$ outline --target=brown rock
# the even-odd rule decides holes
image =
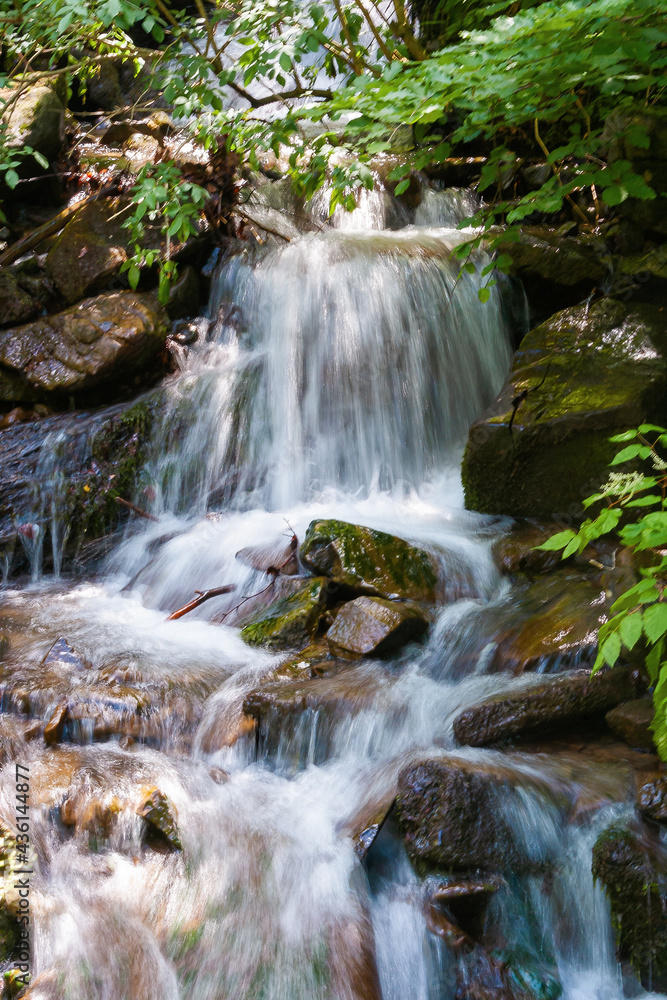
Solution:
[[[461,745],[483,746],[537,731],[564,729],[586,718],[603,716],[610,708],[623,701],[631,699],[637,692],[638,681],[628,669],[619,667],[592,675],[586,671],[573,671],[541,679],[533,686],[523,688],[515,693],[491,697],[465,710],[454,720],[454,736]]]
[[[427,627],[427,622],[421,610],[413,604],[363,596],[343,605],[327,633],[327,639],[332,647],[356,654],[381,656],[399,648],[409,641],[421,638]]]
[[[653,752],[655,748],[651,726],[654,715],[652,699],[650,695],[643,698],[633,700],[617,706],[609,711],[606,715],[606,722],[613,734],[619,739],[633,747]]]
[[[61,741],[65,725],[69,717],[67,702],[61,702],[54,710],[49,719],[44,731],[44,740],[48,745],[52,745]]]
[[[143,373],[147,364],[155,360],[164,344],[166,333],[166,317],[152,296],[127,291],[112,293],[83,301],[73,308],[22,327],[0,331],[0,364],[21,377],[20,400],[37,398],[43,394],[68,395],[87,391],[103,383]]]
[[[121,227],[126,213],[119,218],[119,201],[115,200],[109,203],[95,202],[85,207],[69,222],[51,245],[46,258],[46,270],[67,304],[75,303],[84,297],[102,289],[112,276],[116,274],[127,259],[131,243],[128,232]]]

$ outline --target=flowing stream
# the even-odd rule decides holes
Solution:
[[[467,429],[499,390],[512,356],[499,288],[484,306],[478,300],[482,266],[459,279],[450,252],[462,237],[454,225],[468,210],[453,193],[432,190],[411,219],[387,210],[387,195],[378,188],[352,217],[283,245],[242,252],[221,267],[212,290],[209,333],[181,357],[181,371],[164,385],[166,403],[147,472],[156,521],[131,528],[109,556],[105,578],[75,583],[37,575],[30,586],[5,591],[0,626],[11,642],[1,677],[4,737],[16,758],[30,764],[35,872],[32,883],[34,1000],[479,1000],[510,995],[466,989],[475,971],[428,921],[429,881],[414,874],[391,814],[361,862],[356,839],[387,812],[400,770],[413,759],[450,755],[492,767],[499,761],[526,777],[512,793],[499,788],[497,804],[535,865],[533,874],[503,880],[486,916],[502,949],[522,955],[526,967],[550,970],[533,997],[556,997],[547,982],[561,982],[564,1000],[616,1000],[647,995],[616,963],[608,904],[591,877],[591,850],[597,831],[629,808],[629,771],[556,753],[506,753],[456,748],[450,726],[460,710],[490,693],[536,682],[485,671],[483,650],[466,669],[455,669],[457,650],[471,637],[486,609],[508,596],[489,551],[505,523],[464,511],[458,464]],[[244,644],[233,624],[215,622],[243,596],[262,590],[264,575],[234,558],[243,546],[273,545],[320,517],[334,517],[392,532],[433,552],[445,583],[440,614],[423,646],[410,646],[392,662],[365,660],[337,676],[313,680],[314,703],[271,715],[257,740],[243,729],[242,701],[282,659]],[[142,788],[158,786],[177,809],[182,853],[146,849],[136,806]],[[72,713],[64,742],[51,749],[11,725],[16,713],[47,720],[62,698],[95,711]],[[51,448],[42,507],[52,518],[56,577],[67,526],[57,523],[58,448]],[[166,615],[201,590],[234,583],[236,593],[211,600],[183,619],[165,622]],[[104,738],[107,719],[136,712],[140,700],[145,724],[132,736]],[[13,775],[5,768],[0,779],[0,815],[13,826]],[[60,636],[83,658],[73,667],[64,655],[45,667],[41,659]]]

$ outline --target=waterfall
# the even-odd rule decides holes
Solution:
[[[153,484],[155,521],[132,527],[117,545],[101,579],[6,591],[0,622],[11,643],[0,678],[2,708],[47,720],[59,705],[71,711],[70,741],[53,748],[8,729],[6,746],[30,764],[35,875],[32,887],[35,1000],[459,1000],[482,950],[462,951],[428,921],[434,884],[410,865],[391,806],[402,769],[423,758],[461,761],[514,776],[499,786],[493,804],[531,863],[530,871],[498,877],[488,912],[498,954],[513,951],[563,1000],[619,1000],[646,995],[635,981],[624,982],[614,954],[609,905],[591,877],[591,845],[605,822],[628,811],[629,774],[555,755],[456,748],[451,728],[458,712],[486,697],[532,686],[536,678],[486,673],[479,617],[511,602],[511,584],[502,580],[489,551],[504,521],[463,511],[458,463],[467,428],[497,393],[511,358],[510,335],[498,286],[484,305],[478,300],[486,259],[480,252],[473,273],[461,273],[452,252],[465,235],[454,227],[470,211],[470,195],[425,188],[421,207],[408,214],[381,186],[361,198],[358,214],[302,236],[231,256],[215,275],[206,333],[180,357],[180,370],[167,379],[146,476]],[[241,547],[275,543],[286,532],[302,538],[311,519],[335,517],[391,532],[427,548],[441,566],[445,595],[426,642],[392,659],[354,661],[338,674],[315,679],[321,698],[267,713],[254,737],[242,726],[244,698],[271,678],[283,658],[247,646],[223,615],[240,598],[266,586],[265,574],[235,558]],[[156,787],[166,795],[176,814],[183,852],[149,848],[136,810],[143,794]],[[48,486],[35,507],[42,523],[53,517],[48,494],[62,489],[56,440],[39,472]],[[176,622],[164,619],[196,592],[225,584],[237,587]],[[0,771],[0,817],[7,824],[13,815],[13,771]],[[64,636],[77,655],[54,670],[48,649]],[[66,528],[53,521],[55,571]],[[103,727],[120,712],[127,728],[122,737]],[[363,864],[357,847],[368,833]]]

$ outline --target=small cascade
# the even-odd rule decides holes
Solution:
[[[591,760],[570,750],[457,748],[453,733],[456,716],[488,697],[528,692],[541,679],[529,670],[518,677],[497,654],[508,622],[521,628],[556,598],[532,599],[499,572],[491,548],[505,522],[463,510],[458,462],[468,428],[501,386],[511,355],[507,302],[497,285],[484,305],[478,298],[487,258],[480,252],[474,273],[461,273],[452,253],[465,235],[455,227],[476,209],[472,195],[423,185],[421,205],[407,209],[380,184],[361,194],[356,212],[327,221],[326,191],[310,211],[322,228],[229,257],[215,276],[208,321],[201,320],[199,341],[179,354],[179,371],[166,380],[145,474],[155,520],[131,523],[96,580],[39,582],[50,532],[55,578],[62,572],[69,460],[89,460],[91,429],[54,423],[35,467],[36,487],[23,541],[31,561],[33,586],[4,592],[0,631],[9,643],[0,660],[1,751],[30,765],[35,876],[32,885],[34,995],[39,1000],[471,1000],[633,1000],[649,996],[616,960],[609,904],[591,876],[591,852],[600,830],[631,811],[631,764]],[[346,660],[336,654],[322,666],[246,645],[236,628],[238,603],[267,589],[267,572],[235,557],[241,548],[282,545],[320,518],[337,518],[391,533],[429,550],[443,583],[426,639],[389,658]],[[480,815],[501,827],[507,852],[487,869],[424,873],[409,860],[397,797],[407,770],[436,761],[493,784]],[[483,900],[452,922],[441,902],[473,882]],[[16,787],[12,767],[0,770],[0,818],[10,825]],[[201,589],[234,587],[176,621],[167,616]],[[564,663],[544,656],[537,669],[560,669]]]

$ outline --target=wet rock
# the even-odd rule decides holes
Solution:
[[[546,859],[530,855],[527,847],[513,829],[509,817],[513,806],[519,806],[515,791],[520,787],[546,794],[546,786],[537,779],[501,763],[447,757],[430,759],[409,765],[399,774],[397,802],[399,825],[410,857],[420,870],[467,871],[478,868],[484,871],[516,873],[538,867]]]
[[[95,202],[83,208],[64,228],[51,245],[46,258],[46,269],[59,292],[67,304],[71,304],[104,288],[126,260],[130,251],[131,242],[128,233],[123,228],[124,215],[118,216],[120,205],[118,199],[105,203]]]
[[[639,811],[651,821],[667,824],[667,776],[660,775],[642,784],[638,791],[636,804]]]
[[[37,304],[29,294],[20,287],[15,276],[7,270],[0,269],[0,324],[4,326],[23,323],[39,313],[39,308]]]
[[[437,582],[437,567],[431,555],[401,539],[387,533],[337,520],[311,521],[300,551],[301,560],[312,571],[329,577],[336,583],[356,590],[386,598],[401,598],[419,601],[434,601]]]
[[[531,733],[566,729],[581,720],[602,717],[612,707],[635,696],[638,684],[637,678],[626,668],[618,667],[611,670],[602,671],[592,675],[586,671],[573,671],[541,679],[535,684],[510,694],[497,695],[468,708],[454,720],[454,736],[461,745],[483,746]]]
[[[166,795],[155,786],[142,793],[143,803],[138,807],[137,812],[147,823],[149,837],[157,835],[164,840],[171,849],[182,851],[182,847],[177,822],[177,812],[175,807],[169,800]]]
[[[328,581],[322,577],[307,580],[295,593],[275,600],[268,608],[258,611],[241,630],[241,636],[248,644],[262,646],[274,650],[281,650],[304,647],[312,641],[317,631],[327,591]]]
[[[613,734],[630,746],[654,752],[655,748],[651,726],[654,714],[652,699],[649,695],[643,698],[630,701],[611,709],[606,715],[606,722]]]
[[[487,670],[509,672],[518,675],[531,670],[571,669],[592,664],[597,649],[597,633],[610,602],[602,585],[569,568],[565,568],[540,577],[521,590],[517,587],[507,602],[487,610],[479,620],[478,646],[486,650]]]
[[[467,507],[487,513],[498,513],[570,523],[586,516],[581,502],[608,479],[608,465],[618,448],[608,440],[610,435],[648,420],[661,422],[667,419],[667,368],[664,352],[667,341],[667,317],[656,304],[602,300],[592,305],[562,311],[530,332],[522,341],[506,384],[489,414],[473,424],[468,437],[462,472]]]
[[[520,241],[501,246],[501,252],[510,253],[512,260],[510,273],[522,280],[527,293],[532,314],[539,319],[544,319],[554,312],[579,303],[595,288],[602,286],[610,271],[610,258],[603,241],[597,238],[565,235],[560,230],[545,226],[526,226],[522,228]]]
[[[245,565],[262,572],[278,572],[283,575],[291,576],[298,574],[298,563],[297,550],[298,542],[295,535],[291,541],[285,545],[284,538],[277,539],[273,544],[246,547],[236,552],[236,558]]]
[[[83,394],[106,383],[118,382],[144,375],[146,368],[155,363],[164,345],[167,329],[166,317],[152,296],[127,291],[112,293],[85,300],[70,309],[21,327],[0,331],[0,363],[12,374],[19,376],[20,382],[5,400],[18,402],[52,396],[59,397]]]
[[[69,716],[67,702],[61,702],[54,710],[51,714],[44,730],[44,740],[47,745],[53,745],[60,742],[63,738],[65,726]]]
[[[618,824],[610,827],[601,834],[593,848],[593,878],[600,881],[610,901],[619,959],[630,961],[646,989],[661,993],[667,990],[667,879],[667,851],[664,845],[649,840],[639,829],[630,825]]]
[[[420,639],[429,625],[422,611],[413,604],[363,596],[343,605],[327,633],[327,639],[332,647],[356,654],[382,656],[395,650],[410,641]]]
[[[427,888],[431,917],[435,920],[436,914],[447,915],[453,925],[460,929],[466,939],[480,940],[483,934],[488,903],[503,883],[498,877],[488,877],[484,879],[467,877],[443,876],[427,879]]]
[[[55,159],[61,150],[64,139],[64,121],[65,109],[62,101],[55,88],[49,83],[36,83],[25,90],[13,105],[7,119],[8,129],[7,145],[11,149],[18,149],[28,146],[40,153],[49,160]],[[0,91],[0,98],[6,101],[13,97],[13,91],[8,88]]]
[[[60,820],[65,826],[74,828],[75,835],[87,834],[91,848],[95,849],[100,841],[107,840],[110,836],[117,818],[125,806],[118,797],[111,793],[102,793],[96,796],[89,793],[84,795],[75,793],[70,795],[60,804]]]
[[[547,573],[562,564],[562,552],[537,551],[536,547],[542,544],[551,536],[562,529],[560,525],[527,521],[522,519],[514,524],[511,531],[500,538],[493,546],[493,555],[502,572],[511,575],[519,573]]]
[[[110,57],[94,68],[91,75],[86,81],[85,103],[87,108],[92,107],[107,111],[114,112],[124,104],[120,81],[118,63]]]

